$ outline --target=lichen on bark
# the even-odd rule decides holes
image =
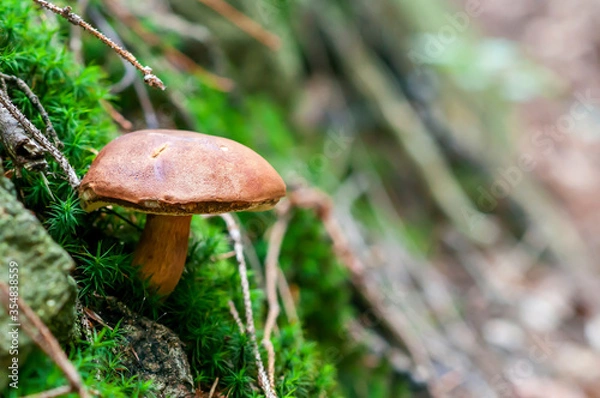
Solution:
[[[68,275],[75,264],[66,251],[53,241],[36,217],[16,199],[14,187],[8,179],[0,176],[0,271],[0,281],[9,282],[9,265],[12,261],[17,264],[18,274],[18,287],[19,297],[25,301],[45,323],[59,340],[65,341],[69,337],[75,316],[76,282]],[[4,338],[0,340],[0,390],[8,380],[6,376],[7,367],[13,356],[8,352],[11,348],[11,339]],[[27,355],[33,347],[33,343],[21,330],[19,334],[18,359],[20,363],[24,363]],[[0,311],[0,324],[5,326],[13,323],[5,311]]]

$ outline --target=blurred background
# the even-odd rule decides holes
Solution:
[[[250,146],[270,161],[286,180],[290,192],[286,204],[300,208],[289,217],[278,260],[287,295],[282,297],[283,319],[299,319],[307,335],[336,367],[340,395],[347,397],[600,397],[600,200],[600,55],[600,4],[592,0],[419,0],[146,0],[98,0],[73,2],[73,7],[102,31],[121,42],[166,83],[166,92],[145,88],[139,75],[100,43],[73,27],[72,47],[83,63],[100,65],[112,83],[114,114],[122,130],[178,127],[231,138]],[[258,259],[264,259],[270,242],[265,232],[278,217],[246,213],[240,217]]]
[[[129,1],[108,0],[98,3],[97,25],[101,27],[102,14],[126,43],[163,77],[169,89],[164,94],[150,93],[155,108],[130,106],[144,103],[134,85],[121,81],[119,109],[136,126],[178,126],[233,138],[253,147],[277,167],[293,191],[317,187],[331,198],[332,211],[360,268],[349,272],[342,257],[325,260],[310,258],[319,245],[304,244],[305,262],[293,248],[316,218],[312,213],[294,218],[285,237],[280,262],[311,337],[319,341],[337,364],[344,393],[350,397],[422,395],[468,397],[600,397],[600,282],[598,265],[600,226],[598,134],[600,91],[598,44],[599,4],[590,0],[565,1],[427,0],[416,2],[397,0],[272,0],[228,2],[262,28],[253,25],[216,1],[176,0]],[[91,59],[122,77],[118,58]],[[252,236],[253,218],[245,220]],[[166,56],[176,49],[185,55]]]

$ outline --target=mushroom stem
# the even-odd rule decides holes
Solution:
[[[140,267],[141,276],[150,281],[150,287],[155,289],[160,296],[167,296],[173,291],[179,280],[183,271],[187,254],[189,234],[191,221],[191,216],[169,216],[148,214],[144,230],[134,254],[133,264]]]

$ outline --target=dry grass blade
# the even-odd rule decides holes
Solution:
[[[56,388],[39,393],[25,396],[24,398],[52,398],[62,396],[64,396],[72,392],[72,390],[70,386],[62,386]]]
[[[246,329],[251,341],[255,358],[257,362],[258,374],[258,378],[260,386],[263,390],[267,398],[278,398],[272,389],[261,358],[258,346],[254,322],[247,271],[243,250],[242,240],[239,226],[231,214],[227,213],[220,216],[225,222],[230,236],[234,243],[234,249],[236,253],[236,258],[238,262],[245,308],[246,324]]]
[[[211,388],[209,393],[208,398],[212,398],[216,390],[216,388],[218,384],[219,378],[217,377],[213,383],[212,387]]]
[[[273,50],[277,50],[281,45],[281,41],[278,36],[268,31],[256,22],[223,0],[198,0],[198,1],[214,10],[229,20],[235,25],[248,34],[267,47]]]
[[[275,354],[273,345],[270,339],[272,332],[276,325],[277,317],[280,311],[277,294],[278,260],[282,243],[289,224],[290,215],[289,211],[290,207],[288,201],[281,203],[279,209],[283,210],[279,213],[279,218],[272,228],[269,240],[268,250],[265,265],[266,273],[266,289],[268,305],[268,313],[262,343],[268,353],[268,373],[271,385],[274,389],[275,367]]]
[[[230,312],[236,323],[241,333],[243,334],[246,332],[245,327],[243,323],[235,305],[232,300],[228,300],[228,307],[229,305]]]

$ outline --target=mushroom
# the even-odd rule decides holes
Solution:
[[[192,132],[176,130],[142,130],[118,137],[103,148],[91,165],[79,188],[80,201],[83,209],[89,212],[107,205],[117,205],[147,213],[146,224],[133,257],[133,264],[139,266],[142,277],[149,279],[150,286],[161,296],[166,296],[173,291],[182,274],[187,254],[191,218],[193,214],[212,214],[246,210],[261,211],[270,209],[285,195],[286,187],[281,177],[267,161],[248,147],[229,139]]]

